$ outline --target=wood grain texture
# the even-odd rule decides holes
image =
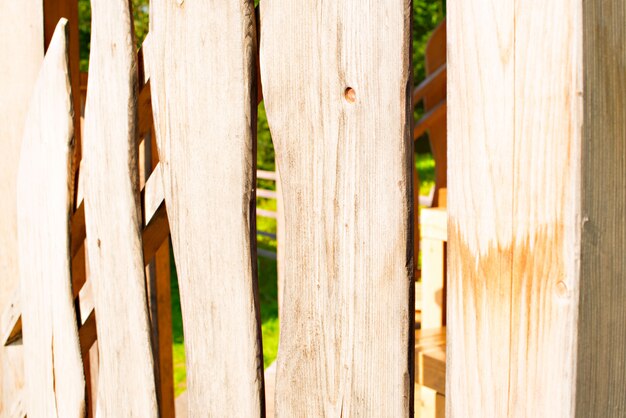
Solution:
[[[91,54],[85,117],[84,154],[84,195],[89,271],[93,288],[97,322],[99,360],[97,409],[96,416],[129,416],[156,417],[158,413],[149,318],[146,295],[141,233],[141,217],[139,197],[136,136],[137,118],[137,62],[129,4],[126,0],[93,0],[92,5]]]
[[[535,416],[568,417],[573,415],[574,387],[580,246],[580,162],[582,96],[580,11],[581,3],[568,0],[556,0],[548,3],[540,1],[516,1],[515,24],[515,103],[514,136],[503,140],[514,148],[510,167],[513,178],[513,220],[512,265],[509,406],[509,416]]]
[[[159,155],[163,170],[163,185],[179,281],[185,338],[189,416],[234,416],[257,417],[263,413],[263,368],[257,295],[254,215],[256,96],[255,73],[256,33],[254,23],[254,3],[250,0],[226,2],[167,1],[151,3],[150,18],[151,32],[150,49],[146,51]]]
[[[82,417],[85,413],[85,382],[78,338],[77,321],[73,303],[70,272],[69,216],[71,204],[71,163],[73,152],[73,113],[68,61],[67,20],[62,19],[54,32],[35,88],[26,122],[19,166],[17,198],[20,282],[22,297],[22,317],[26,395],[25,400],[27,415],[34,417]]]
[[[276,417],[313,416],[344,417],[359,416],[396,417],[412,415],[412,331],[413,327],[412,160],[409,60],[410,2],[398,0],[365,3],[357,0],[343,0],[338,2],[274,0],[261,2],[261,70],[266,108],[281,177],[285,220],[285,261],[276,393]]]
[[[43,11],[41,0],[28,0],[17,2],[5,1],[0,4],[0,51],[0,115],[0,202],[0,271],[0,311],[5,312],[13,294],[19,292],[16,193],[17,177],[20,148],[22,140],[24,123],[30,99],[39,71],[44,54],[43,45]],[[23,363],[22,346],[13,346],[0,349],[0,416],[9,415],[18,395],[23,386]]]
[[[625,380],[623,323],[626,312],[622,306],[625,294],[623,252],[626,236],[623,223],[626,180],[624,88],[626,75],[624,2],[599,0],[587,2],[502,1],[497,7],[513,8],[513,17],[472,20],[473,2],[455,3],[449,10],[449,55],[450,167],[450,245],[448,379],[448,412],[460,416],[623,416],[626,411],[626,396],[622,389]],[[490,70],[513,66],[512,80],[502,87]],[[480,73],[466,65],[486,52],[499,54],[483,57]],[[493,108],[505,90],[514,103],[502,103],[501,109]],[[485,135],[481,122],[491,120],[492,136]],[[492,363],[500,356],[496,368],[484,367],[488,359]],[[497,41],[499,49],[485,44],[484,40]],[[490,209],[498,204],[505,209],[499,213]],[[504,42],[512,31],[514,42]],[[491,152],[495,146],[504,152]],[[482,177],[473,176],[484,169]]]
[[[514,0],[487,3],[479,0],[456,0],[447,2],[448,54],[447,73],[448,139],[448,237],[447,366],[446,393],[448,401],[447,417],[508,417],[508,395],[510,355],[511,288],[513,226],[512,215],[513,211],[514,63]]]
[[[621,0],[595,0],[582,3],[584,106],[581,179],[582,197],[582,234],[579,320],[578,324],[576,406],[576,416],[581,417],[601,416],[606,417],[626,417],[626,364],[625,360],[626,334],[623,327],[626,322],[626,273],[626,259],[624,255],[626,247],[626,178],[626,3]]]
[[[421,212],[421,220],[422,240],[421,244],[422,252],[422,298],[421,329],[439,328],[446,325],[445,305],[445,243],[447,239],[447,218],[445,209],[435,208],[423,208]]]

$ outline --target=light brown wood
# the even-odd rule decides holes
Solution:
[[[154,292],[153,319],[153,327],[157,328],[156,343],[158,349],[155,353],[158,357],[159,380],[158,381],[160,418],[166,418],[173,417],[175,412],[174,397],[173,362],[172,346],[173,342],[172,327],[172,313],[170,279],[170,248],[169,239],[166,239],[156,253],[154,259]]]
[[[442,345],[431,349],[422,351],[419,356],[420,368],[420,384],[433,389],[440,394],[445,395],[446,357],[445,340]]]
[[[445,396],[439,393],[436,394],[435,408],[436,418],[445,418],[445,413],[446,401]]]
[[[71,287],[69,241],[69,217],[71,201],[71,164],[73,152],[73,114],[68,62],[67,20],[62,19],[54,32],[35,87],[24,131],[19,168],[17,193],[19,260],[22,309],[26,410],[29,416],[82,417],[85,413],[85,384]]]
[[[445,245],[447,238],[447,218],[445,210],[438,208],[424,208],[421,213],[422,255],[422,300],[421,329],[437,328],[445,326]]]
[[[159,156],[163,169],[163,187],[178,275],[184,328],[187,371],[188,411],[190,416],[234,416],[257,417],[263,413],[263,370],[256,277],[254,210],[255,167],[254,144],[255,115],[257,103],[254,67],[256,51],[256,37],[253,0],[217,3],[185,1],[152,2],[150,13],[151,36],[149,49],[144,51],[148,64]]]
[[[96,415],[157,417],[158,413],[149,320],[146,296],[141,234],[141,217],[139,197],[136,138],[137,116],[137,63],[129,4],[126,0],[92,0],[92,31],[89,80],[85,115],[84,158],[84,197],[89,267],[97,317],[99,360],[97,410]]]
[[[448,166],[452,168],[448,172],[448,312],[447,383],[448,417],[510,417],[508,393],[510,362],[511,283],[513,230],[511,216],[513,212],[513,176],[514,156],[512,142],[514,135],[514,0],[487,3],[481,0],[447,2],[448,52]],[[529,176],[528,170],[519,170],[521,176]]]
[[[510,0],[487,6],[482,2],[455,2],[448,8],[450,44],[448,68],[450,132],[449,212],[450,274],[449,280],[448,413],[454,416],[624,416],[626,409],[624,346],[626,342],[622,328],[626,320],[624,271],[626,178],[625,88],[626,82],[626,7],[621,0],[518,2]]]
[[[317,2],[274,0],[260,3],[262,31],[260,60],[265,104],[281,177],[285,216],[285,264],[276,393],[276,417],[313,416],[408,416],[413,409],[412,351],[413,303],[412,188],[412,157],[409,64],[409,35],[410,7],[401,0],[369,3],[366,8],[361,1]]]

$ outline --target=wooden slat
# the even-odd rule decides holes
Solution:
[[[415,88],[412,95],[412,102],[414,106],[426,96],[430,96],[436,91],[445,91],[445,86],[447,79],[447,66],[444,64],[434,71]]]
[[[277,198],[277,194],[275,191],[263,189],[257,189],[256,192],[256,196],[262,198],[276,199]]]
[[[422,136],[425,132],[434,126],[446,116],[447,106],[445,100],[434,107],[430,110],[419,120],[414,128],[413,133],[413,139],[416,140]]]
[[[99,358],[97,415],[157,417],[158,413],[148,311],[146,300],[144,265],[141,250],[141,223],[139,200],[136,138],[137,108],[136,95],[137,83],[137,65],[129,3],[121,0],[111,1],[92,1],[92,32],[89,79],[85,119],[84,155],[85,187],[84,196],[90,281],[93,287],[97,319]]]
[[[190,415],[259,417],[263,411],[263,374],[256,278],[254,215],[255,162],[254,137],[256,104],[255,66],[256,40],[253,1],[238,2],[152,2],[150,11],[151,43],[147,58],[159,155],[163,168],[164,191],[178,275],[184,326],[187,369],[188,408]]]
[[[144,260],[146,264],[151,261],[155,255],[157,250],[168,237],[169,229],[165,208],[163,202],[161,170],[158,165],[147,181],[145,187],[142,191],[143,208],[156,208],[146,212],[147,224],[143,230],[142,236]],[[21,320],[21,305],[18,291],[16,292],[3,313],[2,331],[4,336],[2,341],[6,345],[21,338],[22,329]],[[75,299],[84,287],[86,280],[84,245],[80,245],[75,251],[74,245],[70,245],[70,253],[72,257],[72,291]],[[80,232],[71,234],[71,241],[84,242],[85,236],[83,202],[81,202],[70,223],[71,227],[76,226],[76,230],[82,231],[82,236]]]
[[[626,417],[626,360],[626,333],[623,328],[626,322],[626,256],[626,162],[626,3],[622,0],[582,1],[582,42],[584,50],[582,56],[584,73],[583,104],[583,139],[581,148],[582,226],[581,239],[580,302],[578,313],[576,379],[576,413],[578,417],[602,416],[607,417]],[[569,97],[577,97],[581,90],[577,88]],[[568,292],[575,292],[575,287],[568,286]]]
[[[282,185],[285,216],[285,264],[276,393],[276,414],[282,416],[409,416],[413,410],[412,345],[413,316],[412,175],[411,119],[409,78],[410,8],[401,0],[368,3],[366,8],[360,0],[325,2],[274,0],[260,3],[263,34],[261,41],[261,66],[266,110],[273,136]]]
[[[487,3],[481,0],[467,0],[447,3],[448,39],[448,166],[454,168],[448,171],[448,227],[448,330],[447,397],[452,417],[509,417],[508,396],[510,362],[511,296],[512,244],[514,240],[511,216],[512,212],[514,154],[511,139],[514,135],[514,0]],[[527,171],[520,171],[519,176],[528,176]]]
[[[172,311],[170,277],[171,266],[170,261],[170,245],[167,238],[157,251],[154,258],[155,282],[153,304],[152,327],[157,329],[156,341],[157,349],[155,353],[158,359],[159,381],[158,380],[160,418],[166,418],[174,417],[175,412],[174,399],[173,360],[172,346],[173,342],[172,325]]]
[[[257,178],[259,179],[274,180],[275,182],[276,178],[276,172],[267,171],[263,170],[257,170]]]
[[[0,268],[0,311],[8,310],[14,294],[19,294],[19,280],[17,230],[16,180],[25,119],[33,89],[44,56],[43,33],[43,10],[41,1],[3,1],[0,5],[0,110]],[[9,415],[17,397],[23,390],[23,353],[21,348],[0,348],[0,416]]]
[[[62,19],[54,32],[33,95],[24,133],[18,176],[18,234],[21,296],[23,301],[22,312],[26,388],[25,395],[26,410],[29,416],[47,416],[82,417],[85,412],[85,383],[78,339],[78,333],[71,289],[69,243],[69,215],[71,204],[71,164],[73,153],[73,113],[68,61],[67,20]]]
[[[420,384],[435,390],[439,394],[445,395],[446,358],[445,341],[442,345],[432,349],[422,351],[419,355],[420,367]]]
[[[277,217],[277,213],[274,211],[263,209],[257,208],[256,211],[257,216],[272,218],[276,219]]]

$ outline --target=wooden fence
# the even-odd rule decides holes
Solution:
[[[0,415],[5,416],[173,417],[169,318],[169,234],[178,269],[187,362],[188,411],[191,416],[264,417],[265,404],[257,277],[255,206],[256,191],[255,132],[259,73],[275,148],[282,196],[280,242],[281,333],[275,391],[277,417],[348,416],[396,417],[413,415],[414,220],[410,58],[410,2],[261,0],[259,21],[255,20],[254,2],[152,1],[150,12],[150,34],[137,54],[128,0],[93,0],[90,67],[81,122],[81,78],[78,69],[77,3],[69,0],[24,0],[0,5],[2,84],[8,86],[0,108],[4,179],[0,207],[2,339]],[[448,80],[447,101],[430,109],[432,118],[448,117],[448,211],[445,237],[449,249],[447,295],[446,333],[434,335],[440,349],[446,342],[446,383],[419,381],[436,389],[439,410],[444,392],[448,416],[625,416],[626,408],[625,262],[626,140],[626,8],[622,0],[501,1],[448,1],[448,62],[431,80]],[[441,236],[429,248],[439,255],[423,268],[441,268]],[[417,344],[424,371],[428,353]]]
[[[256,275],[255,197],[276,198],[276,191],[256,190],[255,141],[257,93],[257,32],[252,1],[214,7],[193,1],[151,4],[151,30],[138,55],[135,51],[130,10],[126,1],[93,1],[89,75],[80,77],[71,67],[74,61],[72,23],[62,19],[49,39],[27,119],[17,180],[21,290],[2,322],[7,343],[23,337],[25,389],[15,392],[10,407],[14,414],[73,416],[172,416],[171,369],[167,371],[167,305],[168,233],[177,262],[187,357],[188,410],[191,416],[262,416],[264,408],[264,385]],[[306,37],[308,45],[289,46],[302,23],[311,35],[322,28],[317,19],[285,2],[261,10],[265,29],[261,57],[266,107],[274,138],[284,200],[285,253],[280,350],[276,394],[277,415],[408,415],[412,407],[412,338],[411,163],[408,10],[389,3],[361,13],[379,15],[388,24],[372,21],[343,35],[345,44],[326,43],[318,36]],[[347,23],[348,12],[322,8],[318,11],[338,27]],[[320,60],[284,53],[323,49]],[[383,62],[388,76],[378,79],[373,55]],[[84,122],[79,124],[80,85],[83,81]],[[275,213],[258,209],[256,215],[276,217]],[[321,71],[331,65],[343,70],[336,72]],[[46,21],[52,21],[52,8],[46,9]],[[341,55],[348,53],[351,62],[342,62]],[[287,8],[296,20],[285,18]]]

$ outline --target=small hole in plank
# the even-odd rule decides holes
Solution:
[[[349,87],[347,87],[344,92],[344,95],[345,99],[347,102],[352,104],[356,102],[356,94],[353,88]]]

